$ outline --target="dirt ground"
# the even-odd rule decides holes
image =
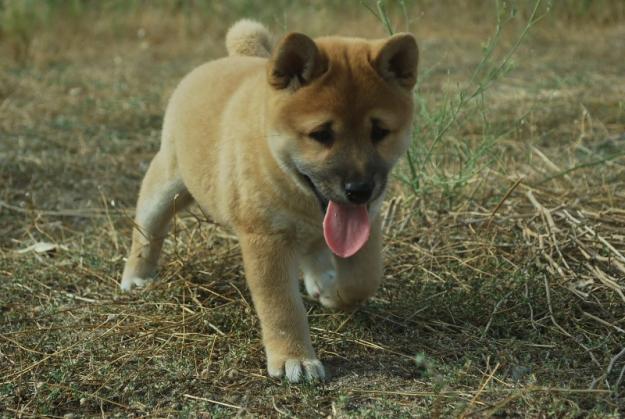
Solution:
[[[502,31],[496,38],[496,3],[433,1],[382,2],[395,29],[414,31],[421,49],[420,80],[416,93],[419,108],[410,158],[400,164],[385,210],[385,284],[375,298],[354,314],[334,313],[306,300],[314,345],[331,376],[325,383],[293,385],[267,377],[258,324],[245,283],[237,241],[230,232],[208,221],[196,207],[180,215],[165,245],[158,282],[143,292],[124,294],[117,289],[129,242],[135,201],[141,178],[158,146],[162,114],[169,95],[181,77],[201,62],[224,55],[223,37],[229,25],[244,15],[264,21],[278,36],[292,29],[314,35],[333,33],[372,37],[386,36],[377,2],[272,2],[270,7],[254,1],[208,2],[139,1],[13,2],[0,2],[0,416],[109,416],[486,417],[619,417],[625,414],[625,33],[624,5],[617,1],[567,2],[568,8],[540,4],[537,16],[543,16],[516,45],[531,14],[530,2],[501,3]]]

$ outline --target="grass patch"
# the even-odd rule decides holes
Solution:
[[[330,312],[307,302],[314,343],[332,378],[321,386],[291,386],[266,376],[258,327],[244,279],[238,245],[228,232],[206,221],[193,209],[179,217],[165,246],[159,283],[143,294],[121,294],[117,288],[132,229],[133,208],[140,179],[157,147],[165,100],[181,77],[198,63],[224,54],[223,35],[229,23],[244,15],[258,16],[276,30],[294,29],[314,34],[337,33],[383,37],[386,29],[365,6],[340,2],[298,2],[261,8],[256,3],[241,1],[226,9],[218,3],[162,2],[148,9],[143,2],[5,2],[1,2],[0,89],[0,411],[10,415],[139,415],[368,416],[614,416],[625,415],[625,308],[625,158],[624,63],[622,2],[574,2],[542,3],[536,16],[548,15],[528,33],[493,84],[453,114],[463,91],[471,93],[514,46],[532,12],[521,5],[511,21],[490,3],[414,1],[367,4],[375,12],[385,11],[393,30],[413,29],[421,47],[420,112],[412,156],[414,175],[406,163],[399,172],[409,183],[396,182],[385,212],[386,281],[381,291],[365,308],[351,315]],[[469,81],[477,68],[483,68],[475,84]],[[437,130],[449,125],[434,146]],[[499,17],[503,29],[492,37]],[[483,60],[492,49],[490,68]]]

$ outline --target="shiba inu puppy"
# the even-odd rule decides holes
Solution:
[[[299,33],[289,33],[272,48],[271,36],[261,24],[245,19],[232,26],[225,41],[230,56],[201,65],[184,78],[171,97],[164,118],[161,147],[149,166],[140,190],[131,250],[123,273],[121,288],[141,287],[153,276],[167,227],[174,213],[195,201],[216,221],[232,228],[240,240],[247,282],[260,320],[269,374],[275,377],[285,376],[290,382],[325,378],[325,371],[312,346],[298,281],[301,270],[308,294],[326,307],[350,309],[362,303],[377,290],[383,275],[379,211],[390,170],[409,146],[413,112],[412,90],[416,80],[418,51],[414,36],[403,33],[379,40],[333,37],[311,38]]]

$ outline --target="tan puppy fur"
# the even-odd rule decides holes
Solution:
[[[289,381],[324,378],[325,371],[312,346],[304,307],[297,280],[301,269],[308,293],[327,307],[350,309],[362,303],[376,291],[383,276],[379,209],[390,170],[409,145],[413,111],[412,89],[415,83],[418,54],[416,42],[411,34],[400,34],[381,40],[329,37],[314,39],[294,32],[284,37],[271,52],[271,36],[261,24],[246,20],[233,25],[226,38],[229,56],[200,66],[185,77],[174,92],[165,113],[161,147],[145,175],[139,196],[132,245],[121,283],[122,290],[144,285],[153,275],[167,227],[174,213],[195,200],[214,220],[232,228],[240,240],[247,281],[261,325],[270,376],[286,376]],[[326,245],[322,231],[323,207],[329,200],[348,205],[345,183],[365,180],[373,187],[366,203],[372,230],[368,242],[353,256],[345,259],[334,256]]]

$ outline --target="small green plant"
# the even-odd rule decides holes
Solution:
[[[449,208],[454,204],[454,197],[461,195],[463,188],[481,172],[495,161],[493,147],[498,139],[510,131],[507,129],[503,130],[491,123],[488,117],[485,93],[496,83],[508,74],[514,67],[512,58],[529,32],[548,12],[540,13],[542,0],[535,0],[528,18],[515,41],[500,58],[495,58],[495,52],[500,43],[502,32],[518,16],[517,9],[507,3],[497,0],[496,25],[494,35],[484,43],[482,57],[466,83],[459,84],[456,90],[450,93],[443,93],[443,97],[434,101],[419,94],[419,86],[432,72],[432,68],[426,69],[419,81],[415,90],[415,99],[418,107],[411,147],[407,152],[405,168],[398,176],[417,197],[440,195]],[[388,13],[386,0],[378,0],[373,8],[372,4],[363,3],[381,22],[390,35],[395,31]],[[463,135],[463,123],[468,121],[478,124],[479,139],[475,142],[461,141],[457,139]],[[401,10],[407,22],[405,2],[400,1]]]

